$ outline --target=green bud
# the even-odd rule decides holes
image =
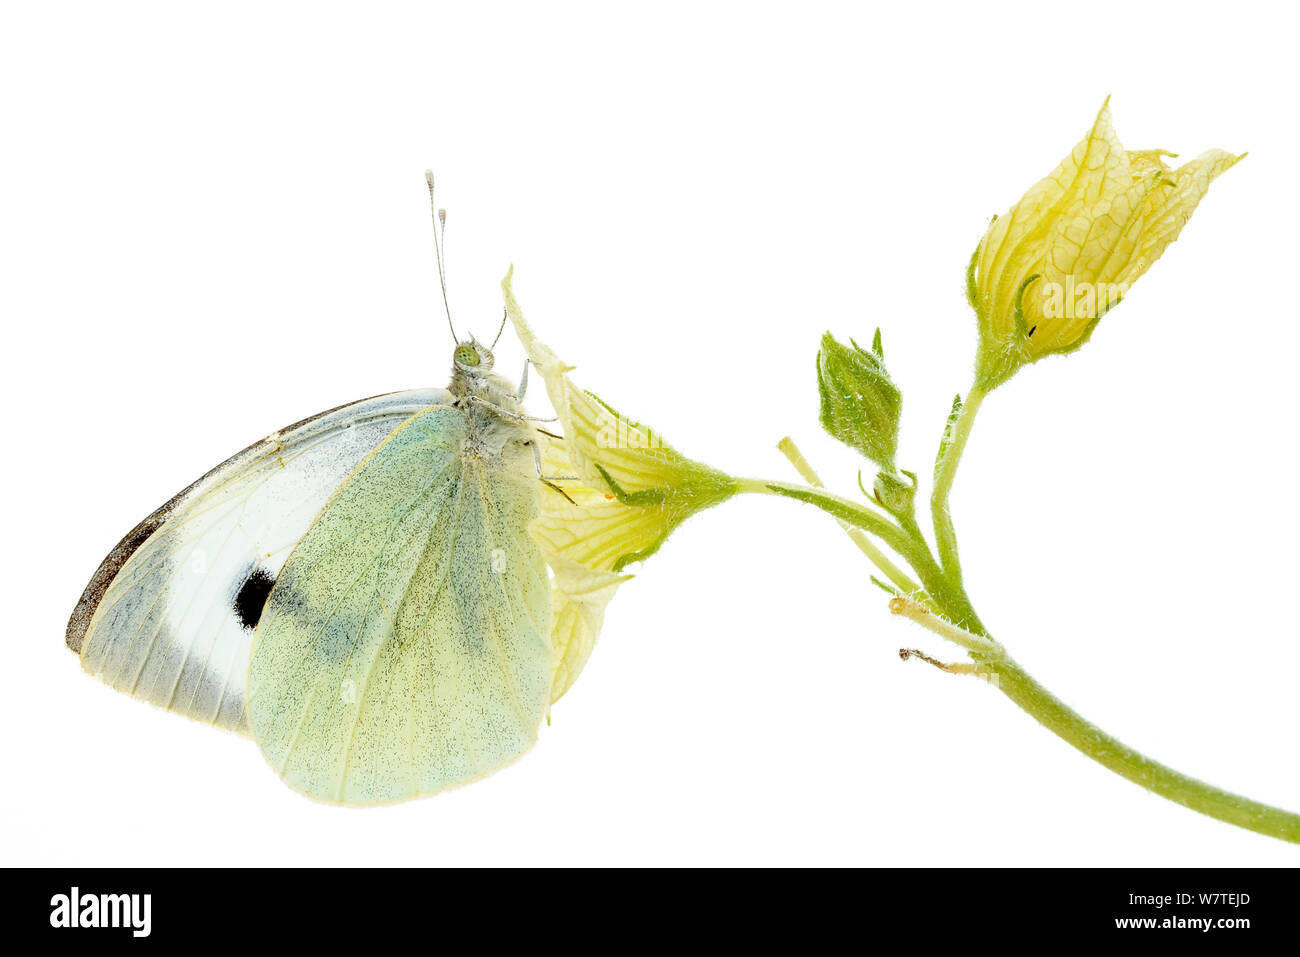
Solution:
[[[884,364],[880,333],[877,329],[871,351],[864,350],[850,339],[851,347],[839,343],[827,332],[823,337],[817,361],[821,424],[832,436],[857,450],[888,473],[893,473],[898,439],[901,393],[890,378]]]
[[[896,516],[910,515],[913,511],[915,494],[917,489],[916,476],[912,472],[891,473],[882,471],[877,475],[873,485],[873,496],[887,511]]]

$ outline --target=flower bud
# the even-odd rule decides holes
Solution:
[[[891,474],[895,471],[894,460],[897,448],[901,405],[901,392],[890,378],[884,364],[880,333],[877,329],[871,351],[864,350],[850,339],[851,347],[840,344],[828,332],[823,337],[817,361],[821,424],[832,436],[850,446]]]
[[[872,495],[887,511],[896,516],[904,516],[912,514],[917,486],[916,475],[903,469],[900,473],[879,472],[872,485]]]

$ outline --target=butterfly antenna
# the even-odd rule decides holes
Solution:
[[[444,261],[446,211],[437,207],[435,200],[435,189],[434,176],[431,170],[425,170],[425,176],[428,188],[433,219],[435,258],[445,313],[454,341],[459,342],[452,321],[447,294]]]
[[[497,334],[489,348],[494,349],[502,334],[508,317],[508,310],[503,309],[503,318]]]

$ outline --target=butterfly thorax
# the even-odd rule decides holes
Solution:
[[[476,397],[475,402],[485,402],[511,413],[522,414],[522,408],[516,396],[517,387],[507,381],[502,377],[493,373],[487,374],[468,372],[455,366],[447,389],[460,404],[472,396]]]
[[[471,458],[498,460],[505,456],[523,456],[533,431],[522,418],[524,414],[516,386],[492,372],[493,357],[489,349],[476,341],[458,344],[454,354],[452,376],[447,389],[454,397],[453,405],[465,415],[468,428],[464,454]]]

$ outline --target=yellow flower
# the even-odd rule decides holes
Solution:
[[[1244,157],[1213,149],[1174,170],[1162,158],[1175,155],[1163,150],[1125,151],[1112,126],[1107,102],[1102,107],[1091,130],[1052,174],[1035,185],[1006,215],[995,218],[973,256],[968,273],[968,297],[979,319],[980,339],[976,385],[985,390],[1002,383],[1023,365],[1051,354],[1071,351],[1084,343],[1103,314],[1120,301],[1129,288],[1174,241],[1214,179]]]
[[[563,430],[563,440],[547,440],[542,466],[546,475],[573,476],[575,480],[558,482],[569,499],[552,492],[542,496],[540,516],[529,527],[553,573],[552,602],[553,613],[552,642],[556,665],[551,700],[558,700],[573,683],[595,645],[607,605],[620,584],[632,576],[620,574],[625,567],[654,553],[680,523],[696,512],[722,502],[738,490],[735,479],[679,454],[647,427],[622,416],[598,398],[576,387],[568,375],[570,370],[549,347],[539,341],[525,321],[513,294],[511,269],[502,284],[507,313],[534,367],[541,374]]]

